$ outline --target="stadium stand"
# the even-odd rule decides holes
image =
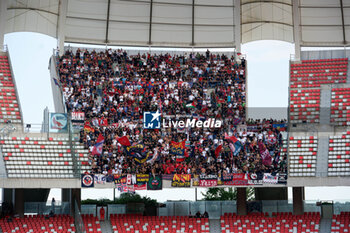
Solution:
[[[94,233],[102,232],[100,222],[97,217],[96,217],[91,214],[83,214],[82,216],[83,222],[84,220],[85,229],[87,232]]]
[[[334,123],[335,125],[346,126],[350,126],[350,88],[334,88],[332,89],[331,110],[331,123]]]
[[[350,131],[347,132],[336,136],[330,136],[329,141],[328,167],[328,176],[349,176],[350,174]]]
[[[290,88],[310,88],[319,87],[324,84],[329,84],[346,83],[347,76],[347,72],[348,58],[338,58],[336,59],[329,59],[307,60],[302,60],[302,64],[291,64],[291,77]]]
[[[58,67],[65,103],[69,112],[84,111],[86,118],[86,124],[81,134],[81,141],[90,152],[91,172],[97,174],[145,173],[162,174],[184,173],[199,174],[214,174],[221,172],[271,172],[280,170],[280,163],[285,164],[286,156],[279,156],[282,142],[280,132],[272,127],[272,123],[285,123],[285,121],[266,121],[270,127],[261,129],[256,132],[247,132],[243,135],[239,135],[234,126],[245,123],[245,59],[238,63],[234,58],[223,55],[207,54],[207,56],[198,54],[178,55],[172,56],[168,54],[152,55],[148,54],[129,56],[126,51],[118,50],[107,50],[103,52],[90,51],[77,49],[76,53],[67,50],[64,55],[58,58]],[[206,119],[213,117],[224,120],[224,126],[219,129],[212,130],[202,129],[193,129],[189,132],[182,132],[174,127],[166,131],[143,129],[142,118],[144,112],[158,110],[165,115],[189,115],[194,118],[202,118]],[[127,135],[132,144],[142,143],[146,147],[145,154],[150,152],[152,156],[145,158],[152,161],[139,166],[127,153],[117,139]],[[187,162],[174,156],[169,156],[169,152],[171,141],[179,142],[186,140],[190,141],[190,147],[186,151]],[[243,143],[243,147],[237,157],[231,158],[229,145],[225,139],[226,128]],[[263,164],[258,156],[259,152],[258,142],[262,141],[273,156],[274,162],[270,165]],[[104,141],[102,156],[93,152],[94,147],[100,134],[103,135]],[[223,145],[222,153],[216,159],[215,150],[219,145]]]
[[[128,232],[132,233],[151,232],[174,232],[203,233],[209,233],[209,222],[208,218],[191,218],[187,216],[144,216],[135,214],[123,215],[112,214],[110,217],[111,221],[112,228],[114,233],[124,233]]]
[[[317,151],[317,147],[318,143],[317,136],[311,136],[307,137],[303,136],[304,137],[289,137],[289,166],[290,176],[315,176],[316,168]]]
[[[337,215],[333,215],[332,221],[331,232],[332,233],[343,233],[350,232],[350,212],[341,212],[341,213]]]
[[[0,123],[5,123],[9,121],[13,123],[21,123],[21,117],[20,110],[18,102],[18,99],[16,95],[15,89],[7,56],[0,56],[0,104],[1,108],[0,115]]]
[[[21,233],[30,232],[40,233],[55,232],[62,232],[69,233],[67,232],[75,233],[74,219],[72,216],[66,215],[58,215],[51,217],[40,215],[29,215],[22,218],[13,218],[10,222],[7,217],[0,220],[0,226],[3,233],[10,233],[17,232]]]
[[[290,213],[273,213],[271,217],[268,217],[267,214],[259,213],[251,213],[245,216],[239,216],[235,214],[226,214],[223,216],[221,216],[221,233],[240,232],[245,233],[249,232],[253,233],[254,232],[258,233],[262,232],[266,232],[270,233],[274,232],[278,233],[279,232],[308,232],[312,233],[319,232],[320,213],[315,213],[309,212],[302,215],[293,215]]]
[[[320,89],[300,89],[296,90],[290,90],[290,123],[319,123],[320,113]]]
[[[51,137],[47,138],[39,137],[3,137],[0,142],[8,176],[10,178],[20,178],[24,177],[31,178],[73,178],[74,176],[73,161],[69,139],[64,137]],[[82,169],[87,169],[88,165],[88,153],[79,142],[75,142],[75,154],[77,155],[78,161],[82,165]]]

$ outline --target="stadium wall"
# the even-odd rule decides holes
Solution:
[[[66,112],[62,94],[60,81],[56,67],[56,58],[54,55],[50,58],[49,65],[50,75],[50,79],[53,97],[54,104],[55,108],[55,112],[59,113],[63,113]]]

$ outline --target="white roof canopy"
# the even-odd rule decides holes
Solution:
[[[300,46],[340,46],[349,45],[347,39],[350,35],[350,0],[214,0],[97,0],[6,0],[0,6],[6,8],[1,18],[6,18],[5,30],[0,28],[0,32],[5,31],[6,33],[24,31],[38,32],[69,42],[119,45],[189,47],[235,47],[239,44],[257,40],[271,39],[294,42],[299,39]]]

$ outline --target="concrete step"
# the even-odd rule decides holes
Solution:
[[[320,229],[319,233],[327,233],[331,232],[331,229],[332,219],[328,219],[322,218],[320,221]]]
[[[330,122],[330,118],[331,110],[330,112],[331,100],[331,90],[330,86],[322,86],[321,92],[320,103],[320,124],[329,124]]]
[[[327,177],[328,173],[328,160],[329,140],[329,136],[327,135],[322,135],[318,137],[318,148],[316,166],[316,177]]]
[[[112,227],[110,221],[111,220],[103,220],[105,221],[100,221],[100,224],[102,233],[113,233]]]
[[[210,229],[210,233],[221,233],[221,230],[220,219],[210,219],[209,222]]]

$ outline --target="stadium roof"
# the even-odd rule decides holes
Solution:
[[[347,39],[350,35],[350,0],[214,0],[86,0],[1,0],[0,5],[0,34],[5,33],[26,31],[42,33],[59,39],[68,42],[119,45],[150,46],[189,47],[240,47],[240,43],[266,39],[279,40],[296,43],[296,46],[349,46]]]

